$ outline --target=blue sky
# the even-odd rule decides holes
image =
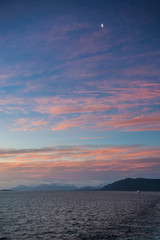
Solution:
[[[14,186],[21,183],[26,184],[37,184],[47,182],[66,182],[84,185],[89,183],[93,185],[105,182],[111,182],[126,177],[159,177],[160,163],[159,155],[160,105],[160,71],[159,67],[160,53],[160,32],[159,27],[160,17],[159,13],[160,7],[159,1],[144,0],[84,1],[48,1],[1,1],[0,6],[0,106],[0,128],[1,132],[0,145],[0,173],[1,187]],[[100,27],[103,22],[104,28]]]

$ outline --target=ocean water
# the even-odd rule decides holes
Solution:
[[[110,192],[82,191],[84,192],[73,191],[53,192],[55,191],[19,192],[4,192],[0,191],[0,239],[13,240],[21,240],[26,239],[35,240],[50,240],[54,239],[59,240],[82,240],[87,239],[94,240],[98,239],[121,240],[160,240],[160,193],[144,192],[140,194],[133,192]]]

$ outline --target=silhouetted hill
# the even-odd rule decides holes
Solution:
[[[114,183],[107,185],[100,189],[100,190],[105,191],[135,191],[139,190],[144,191],[160,191],[160,179],[152,179],[138,178],[134,179],[130,178],[126,178],[126,179],[114,182]]]

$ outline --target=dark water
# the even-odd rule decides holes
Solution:
[[[45,192],[0,192],[0,239],[21,240],[26,239],[35,240],[33,239],[41,240],[39,239],[49,240],[56,239],[58,240],[77,239],[81,240],[86,239],[94,240],[98,239],[123,240],[160,240],[160,193],[144,193],[138,194],[134,192],[67,192]]]

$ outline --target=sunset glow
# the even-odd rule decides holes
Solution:
[[[127,177],[159,178],[160,174],[160,69],[160,32],[159,27],[160,17],[159,13],[160,7],[159,1],[143,0],[97,1],[93,0],[81,1],[48,1],[21,1],[17,0],[0,3],[0,128],[1,132],[0,143],[0,189],[23,184],[60,183],[72,183],[76,185],[95,185],[112,182]]]

